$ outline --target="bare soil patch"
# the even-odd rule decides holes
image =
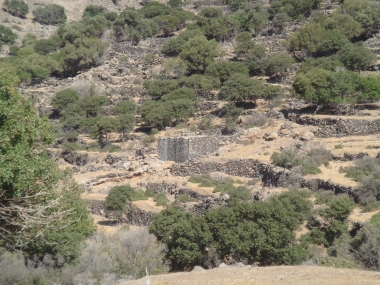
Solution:
[[[264,267],[253,267],[248,266],[244,267],[231,267],[219,268],[197,272],[183,272],[164,275],[150,276],[151,285],[175,285],[173,284],[204,285],[273,285],[277,284],[286,285],[331,285],[380,284],[380,276],[379,272],[375,272],[360,270],[339,269],[335,268],[311,266],[286,266]],[[142,279],[118,284],[120,285],[146,285],[145,277]]]

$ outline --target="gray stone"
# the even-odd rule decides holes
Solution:
[[[130,162],[127,162],[123,163],[122,167],[126,169],[128,169],[130,167],[131,163]]]
[[[195,266],[193,270],[192,271],[192,272],[196,272],[205,271],[205,269],[203,267],[199,266]]]
[[[182,137],[161,138],[158,142],[158,159],[166,161],[184,162],[187,160],[192,159],[199,158],[203,156],[208,155],[218,150],[219,146],[219,142],[218,138],[210,136],[180,136]]]
[[[220,263],[218,267],[221,268],[227,267],[229,266],[224,263],[221,263],[221,265]]]

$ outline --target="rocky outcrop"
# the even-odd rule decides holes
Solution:
[[[62,157],[67,163],[78,166],[85,166],[89,161],[89,157],[88,153],[80,153],[73,151],[75,152],[64,153]]]

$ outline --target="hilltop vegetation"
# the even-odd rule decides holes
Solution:
[[[151,274],[192,269],[196,264],[208,268],[218,267],[221,262],[265,265],[296,265],[308,261],[318,265],[379,270],[380,214],[374,215],[369,222],[359,226],[351,226],[348,220],[356,205],[366,211],[380,209],[379,157],[368,157],[346,165],[339,170],[358,184],[356,193],[336,195],[330,191],[313,193],[301,189],[289,180],[320,174],[337,158],[323,146],[282,145],[279,151],[269,153],[263,148],[268,164],[283,168],[281,175],[289,179],[281,185],[288,189],[263,200],[252,195],[252,185],[232,179],[216,181],[208,174],[193,176],[187,181],[201,187],[211,187],[212,197],[223,198],[224,205],[197,215],[189,213],[187,206],[204,198],[183,194],[169,200],[164,191],[143,190],[123,183],[137,172],[129,161],[132,156],[138,157],[138,167],[146,167],[157,134],[169,127],[189,128],[191,132],[205,131],[236,134],[236,130],[256,128],[248,144],[253,144],[261,128],[275,124],[273,118],[279,115],[289,115],[291,107],[271,117],[270,113],[286,99],[303,105],[298,109],[327,114],[356,114],[358,104],[377,102],[380,98],[380,77],[367,69],[377,63],[377,56],[362,43],[379,32],[380,6],[379,1],[363,0],[332,1],[336,8],[330,14],[321,12],[322,0],[275,0],[266,5],[260,1],[224,0],[213,6],[198,1],[193,8],[188,2],[170,0],[167,4],[151,1],[138,8],[122,6],[117,14],[100,5],[87,5],[80,20],[68,21],[66,8],[55,4],[42,5],[32,10],[23,0],[6,0],[3,5],[6,12],[23,19],[29,14],[38,24],[56,26],[56,32],[48,38],[29,33],[18,42],[15,28],[0,24],[0,46],[9,46],[9,56],[1,58],[0,91],[0,284],[113,284],[119,279],[132,279],[144,276],[146,267]],[[54,161],[55,149],[61,157],[78,151],[125,151],[122,166],[106,161],[113,173],[106,178],[115,178],[111,187],[105,185],[104,210],[122,215],[128,206],[135,210],[133,202],[145,200],[165,209],[155,215],[148,231],[120,230],[113,236],[97,233],[85,203],[80,197],[83,189],[72,178],[70,172],[80,175],[84,173],[81,163],[73,163],[73,169],[61,170]],[[49,99],[33,96],[34,102],[48,104],[50,124],[47,118],[39,115],[31,102],[17,92],[20,85],[26,94],[35,87],[49,95]],[[127,48],[143,48],[151,41],[160,45],[155,47],[156,54],[146,53],[131,60],[114,47],[128,43]],[[108,67],[115,58],[119,68],[113,68],[111,81],[101,68],[105,60]],[[264,44],[277,34],[283,37],[274,50]],[[98,78],[90,80],[87,72],[99,67]],[[65,87],[45,84],[52,77]],[[133,141],[126,152],[121,146],[132,137]],[[275,138],[260,133],[260,138],[269,142]],[[210,103],[204,110],[198,106],[203,102]],[[104,173],[102,167],[88,171]],[[117,85],[120,95],[109,86]],[[233,137],[230,142],[243,143]],[[304,234],[298,235],[300,228],[305,229]]]

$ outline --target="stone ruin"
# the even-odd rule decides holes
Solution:
[[[219,149],[219,142],[218,138],[210,136],[184,136],[182,137],[173,137],[163,138],[159,139],[158,144],[158,159],[165,161],[174,161],[178,163],[184,162],[188,160],[193,160],[212,153]]]

